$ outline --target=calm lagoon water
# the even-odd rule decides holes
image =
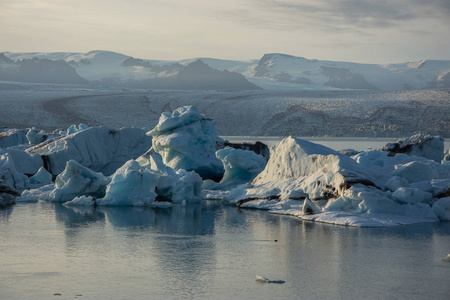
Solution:
[[[383,228],[353,228],[301,221],[295,218],[269,214],[264,211],[242,210],[212,201],[203,201],[202,205],[175,206],[167,209],[141,208],[68,208],[60,204],[44,202],[14,205],[0,210],[0,299],[270,299],[450,299],[450,264],[441,261],[450,251],[450,222]],[[286,280],[285,284],[257,283],[254,275],[261,275],[272,279]]]
[[[450,299],[450,264],[441,261],[450,251],[450,222],[431,223],[385,228],[351,228],[303,221],[292,217],[269,214],[265,211],[245,210],[223,205],[216,201],[205,201],[200,205],[175,206],[165,209],[143,208],[68,208],[60,204],[43,202],[16,205],[0,209],[0,299],[247,299]],[[371,147],[365,140],[330,139],[343,144],[324,144],[336,149],[351,148],[361,150]],[[285,284],[257,283],[254,275],[261,275],[273,280],[284,280]]]

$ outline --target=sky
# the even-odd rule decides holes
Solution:
[[[366,63],[389,63],[415,61],[426,59],[450,59],[450,0],[248,0],[76,0],[0,0],[0,52],[87,52],[93,50],[108,50],[139,58],[173,60],[200,57],[243,60],[260,59],[264,53],[282,53],[312,59],[346,61]]]

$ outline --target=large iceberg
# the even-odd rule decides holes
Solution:
[[[408,156],[402,153],[392,157],[385,152],[374,152],[362,153],[350,158],[326,147],[302,140],[290,137],[278,143],[264,171],[256,177],[251,186],[240,186],[230,192],[225,199],[226,202],[235,203],[239,206],[271,209],[274,213],[294,215],[304,219],[343,225],[360,226],[388,226],[421,222],[434,222],[448,218],[448,204],[445,199],[437,201],[441,196],[449,195],[450,179],[448,165],[442,165],[422,157]]]
[[[189,171],[194,171],[200,175],[203,179],[212,179],[219,182],[225,172],[222,163],[215,155],[217,142],[222,141],[217,135],[214,121],[199,113],[195,107],[189,106],[185,106],[175,110],[172,114],[167,112],[163,113],[160,118],[157,126],[147,134],[153,136],[153,150],[162,156],[164,163],[175,170],[183,169]]]
[[[131,159],[135,159],[147,151],[151,146],[151,137],[146,136],[144,130],[136,128],[125,128],[118,130],[103,127],[94,127],[78,131],[54,140],[50,142],[45,142],[26,150],[33,154],[38,153],[43,159],[45,168],[54,175],[57,175],[63,171],[67,161],[72,159],[96,172],[101,172],[108,176],[112,174],[127,161]]]
[[[146,206],[159,205],[162,203],[196,203],[201,201],[201,189],[202,181],[200,176],[192,171],[181,170],[175,171],[171,168],[163,164],[161,156],[151,150],[137,160],[131,160],[127,162],[112,175],[111,181],[107,186],[104,198],[84,197],[77,197],[65,205],[89,205],[112,206]]]

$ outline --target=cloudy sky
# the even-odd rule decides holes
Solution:
[[[244,0],[58,0],[0,0],[0,52],[87,52],[91,50],[109,50],[140,58],[153,59],[180,59],[198,57],[210,57],[226,59],[258,59],[265,53],[279,52],[313,59],[349,61],[373,63],[385,63],[414,61],[424,59],[450,59],[450,0]]]

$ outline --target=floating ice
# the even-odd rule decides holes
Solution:
[[[53,183],[52,182],[52,174],[51,174],[42,167],[41,167],[36,174],[29,178],[29,181],[30,185],[36,185],[41,186],[49,184]]]
[[[417,156],[421,156],[437,162],[441,162],[444,157],[444,139],[439,136],[435,136],[418,134],[404,139],[401,139],[394,143],[390,143],[381,149],[383,151],[387,151],[389,155],[393,156],[398,153],[404,153],[410,155]]]
[[[115,172],[110,183],[107,188],[105,198],[96,200],[98,205],[113,206],[148,206],[154,202],[157,195],[155,192],[155,188],[158,182],[158,175],[148,171],[144,168],[135,160],[130,160]]]
[[[0,148],[7,148],[19,145],[27,144],[28,142],[27,136],[28,129],[8,129],[1,132],[0,133]]]
[[[25,190],[22,193],[20,197],[16,198],[16,203],[23,202],[37,202],[41,200],[51,201],[50,193],[54,190],[56,184],[52,183],[35,189]]]
[[[273,283],[282,284],[286,282],[282,280],[269,280],[268,278],[258,275],[256,275],[256,281],[258,282],[269,283]]]
[[[39,162],[40,157],[32,156],[22,151],[18,150],[8,150],[4,152],[0,150],[0,182],[10,187],[15,189],[22,190],[28,188],[29,184],[29,179],[24,173],[31,175],[37,172],[39,168],[39,163],[42,165],[42,160]]]
[[[67,129],[66,133],[67,135],[75,133],[80,131],[85,130],[89,128],[87,125],[83,124],[79,124],[78,126],[76,125],[72,125]]]
[[[262,156],[257,154],[252,151],[236,149],[229,147],[227,147],[216,152],[216,156],[222,161],[225,169],[225,174],[219,184],[210,180],[204,182],[203,188],[208,189],[223,189],[228,188],[249,182],[250,182],[262,171],[263,171],[267,162]]]
[[[151,138],[145,135],[145,130],[134,128],[125,128],[118,130],[111,129],[106,127],[92,127],[55,140],[49,143],[43,143],[27,150],[29,153],[38,153],[43,157],[46,169],[55,176],[63,171],[67,161],[72,159],[96,172],[101,172],[106,175],[110,175],[113,173],[128,160],[137,158],[148,150],[151,146]]]
[[[95,172],[73,160],[69,160],[66,164],[66,168],[61,174],[56,177],[55,184],[55,189],[50,194],[51,201],[62,202],[70,201],[76,197],[84,195],[86,196],[103,197],[105,194],[106,186],[110,181],[100,173]]]
[[[164,163],[175,170],[184,169],[188,171],[194,171],[200,175],[203,179],[212,179],[217,181],[222,178],[224,171],[222,163],[215,155],[216,149],[216,143],[221,140],[217,135],[214,121],[199,113],[195,107],[189,106],[185,106],[175,110],[172,114],[166,112],[161,115],[158,125],[147,134],[153,136],[153,149],[162,156]]]
[[[161,156],[152,150],[151,150],[137,160],[131,160],[127,162],[113,174],[111,181],[106,188],[106,192],[104,197],[77,197],[65,205],[89,205],[112,206],[167,206],[167,203],[195,203],[201,201],[201,189],[202,181],[200,176],[192,171],[181,170],[175,171],[163,164]]]
[[[390,158],[385,152],[372,151],[359,154],[352,159],[326,147],[298,139],[289,137],[279,143],[273,153],[264,171],[256,177],[251,186],[240,186],[231,191],[225,198],[226,202],[236,203],[242,207],[250,207],[268,209],[275,213],[294,215],[304,219],[351,226],[388,226],[421,222],[434,222],[447,217],[447,202],[443,200],[436,201],[435,196],[449,194],[450,183],[448,179],[448,167],[422,157],[408,156],[402,153]]]
[[[445,197],[438,200],[434,203],[432,208],[437,217],[442,221],[450,221],[450,197]]]
[[[391,197],[395,200],[400,201],[398,202],[409,204],[428,203],[430,202],[432,198],[432,194],[428,192],[423,191],[416,188],[400,187],[394,193],[393,192]]]
[[[39,130],[33,127],[34,128],[29,129],[29,130],[26,135],[28,141],[30,145],[35,145],[40,143],[44,141],[47,137],[46,132],[43,130]]]

